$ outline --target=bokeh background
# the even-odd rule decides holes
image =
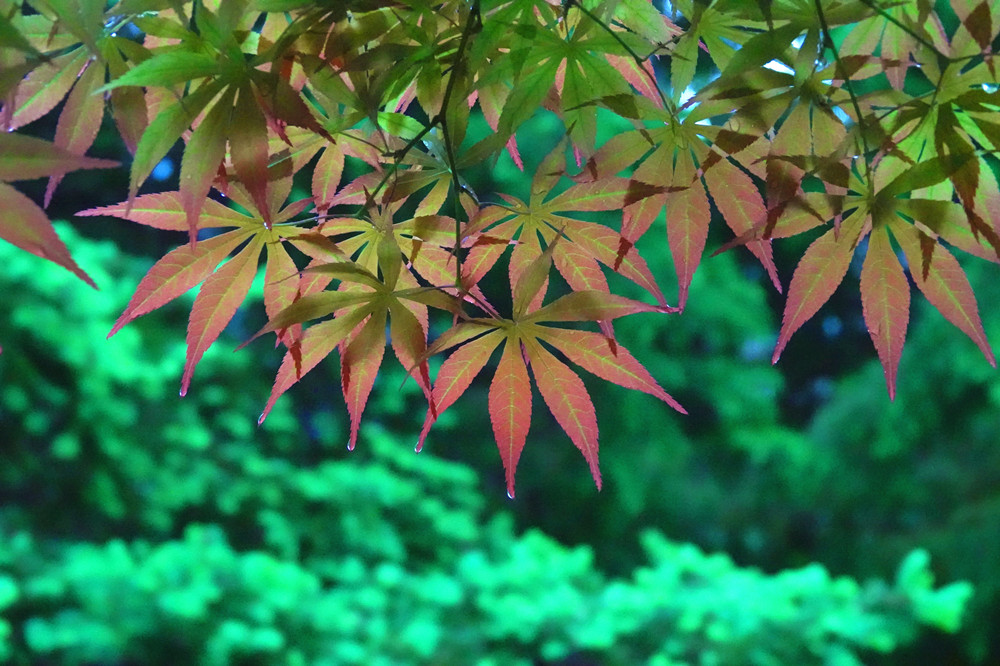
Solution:
[[[486,410],[487,381],[481,378],[437,424],[423,453],[412,452],[425,410],[419,390],[393,362],[381,370],[356,452],[346,451],[347,423],[335,360],[330,359],[282,398],[262,428],[255,425],[282,354],[262,340],[233,353],[262,323],[260,287],[200,366],[189,396],[178,398],[189,296],[104,338],[150,264],[186,238],[111,219],[71,217],[76,210],[119,202],[127,191],[126,171],[70,174],[49,211],[76,259],[101,287],[96,292],[63,270],[2,243],[0,253],[0,662],[14,664],[614,664],[701,665],[1000,664],[1000,378],[970,341],[918,298],[893,404],[861,317],[858,262],[830,303],[795,336],[777,367],[769,364],[783,302],[749,254],[739,250],[704,259],[683,316],[630,316],[615,326],[620,340],[691,413],[682,417],[651,397],[586,378],[599,413],[604,490],[597,492],[582,458],[535,396],[533,425],[518,469],[516,501],[508,500]],[[479,193],[525,190],[534,164],[557,142],[558,126],[542,112],[521,135],[527,177],[507,158],[468,176]],[[967,261],[989,336],[1000,341],[997,267]],[[641,250],[667,291],[675,288],[665,233],[651,233]],[[807,240],[777,243],[778,267],[786,284]],[[109,122],[92,154],[128,162]],[[152,187],[174,188],[178,153],[158,167]],[[728,239],[719,224],[708,242],[710,251]]]

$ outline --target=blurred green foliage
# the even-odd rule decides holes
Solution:
[[[148,262],[124,256],[109,242],[93,243],[61,225],[60,232],[103,291],[94,292],[65,272],[7,246],[0,246],[0,412],[5,465],[0,468],[0,653],[11,664],[498,664],[531,663],[701,665],[858,664],[898,649],[932,630],[956,631],[972,591],[966,582],[935,588],[926,551],[908,548],[892,584],[832,576],[820,563],[769,574],[664,538],[664,532],[768,566],[781,562],[779,517],[770,525],[759,511],[817,507],[832,474],[851,489],[839,451],[783,425],[775,401],[783,380],[757,347],[767,348],[772,330],[763,292],[730,256],[711,260],[696,282],[689,314],[660,327],[621,326],[621,339],[696,411],[688,421],[665,415],[639,397],[594,388],[603,413],[609,489],[597,497],[583,475],[570,473],[568,442],[537,447],[536,476],[522,481],[527,499],[498,506],[501,486],[444,457],[463,446],[463,459],[491,453],[476,436],[482,416],[474,398],[443,425],[430,452],[415,456],[411,447],[420,421],[419,392],[390,378],[375,391],[369,425],[358,451],[347,455],[332,374],[319,375],[282,400],[261,429],[252,425],[268,390],[274,360],[258,345],[234,354],[217,347],[208,353],[190,395],[182,401],[175,392],[183,361],[184,303],[144,317],[107,342],[104,336]],[[841,533],[827,560],[804,546],[798,556],[835,562],[840,570],[888,572],[874,544],[853,560],[843,554],[865,546],[864,534]],[[552,530],[519,529],[510,512],[535,508],[562,494],[535,522]],[[862,511],[852,498],[830,495],[826,511]],[[950,581],[960,569],[945,558]],[[546,438],[544,421],[531,436]],[[601,501],[605,509],[575,511]],[[496,467],[493,451],[483,471]]]

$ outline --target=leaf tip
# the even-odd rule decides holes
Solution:
[[[771,361],[772,365],[776,365],[779,360],[785,344],[781,341],[779,341],[773,353]]]

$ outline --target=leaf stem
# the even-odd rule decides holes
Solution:
[[[453,252],[456,262],[456,279],[455,286],[460,293],[464,291],[462,283],[462,225],[464,214],[464,209],[461,204],[461,196],[463,189],[458,175],[456,153],[447,120],[448,110],[455,87],[458,72],[465,68],[464,57],[469,40],[474,31],[482,28],[482,19],[480,11],[480,0],[473,0],[463,28],[460,40],[442,99],[440,110],[436,120],[441,126],[448,165],[451,173],[454,196],[455,220],[455,241]]]
[[[822,5],[822,0],[814,0],[823,37],[823,44],[832,51],[838,72],[843,76],[844,86],[850,98],[852,106],[856,115],[863,156],[864,156],[866,177],[870,177],[871,169],[871,158],[865,132],[864,121],[859,101],[840,56],[839,51],[834,42],[825,15]]]

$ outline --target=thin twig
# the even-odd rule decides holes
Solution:
[[[480,12],[480,0],[473,0],[461,36],[443,96],[439,113],[435,121],[441,125],[447,160],[452,179],[452,188],[454,192],[455,224],[455,241],[453,252],[456,262],[456,288],[463,293],[462,274],[461,268],[462,262],[462,223],[464,215],[464,209],[461,204],[461,196],[463,189],[458,174],[456,154],[447,120],[448,109],[455,87],[457,76],[460,71],[464,71],[466,64],[463,59],[469,40],[474,31],[482,28],[482,20]]]
[[[822,0],[814,0],[823,37],[823,44],[832,51],[838,72],[843,76],[844,86],[850,98],[852,106],[856,114],[860,140],[865,163],[866,178],[870,179],[871,167],[869,148],[865,134],[865,126],[858,98],[854,90],[846,68],[843,64],[838,50],[832,38],[822,5]]]

